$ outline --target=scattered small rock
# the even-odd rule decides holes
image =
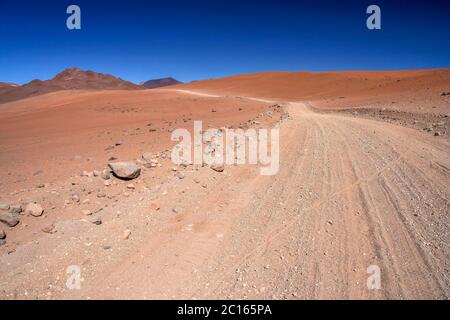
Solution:
[[[104,169],[101,173],[101,178],[105,180],[109,180],[110,178],[110,171],[108,169]]]
[[[152,202],[150,206],[151,208],[152,209],[156,211],[160,210],[160,206],[159,203],[153,202]]]
[[[6,238],[6,234],[5,231],[0,229],[0,239],[5,239]]]
[[[0,204],[0,210],[9,210],[10,207],[9,204]]]
[[[54,224],[51,224],[46,226],[41,230],[45,233],[47,233],[51,234],[56,233],[56,229]]]
[[[128,229],[124,231],[123,235],[123,239],[126,240],[130,237],[131,233],[131,230]]]
[[[94,216],[94,217],[90,219],[90,222],[96,225],[100,225],[102,224],[102,220],[100,216]]]
[[[36,171],[33,175],[36,176],[40,176],[44,174],[45,173],[41,170]]]
[[[135,189],[135,185],[131,183],[127,185],[127,188],[133,190]]]
[[[113,150],[115,147],[115,145],[110,145],[108,146],[103,150],[108,151]]]
[[[102,212],[101,211],[104,209],[102,207],[99,207],[91,211],[95,214],[96,213]]]
[[[182,172],[177,172],[176,176],[180,179],[184,179],[185,178],[185,174]]]
[[[74,193],[71,195],[71,200],[76,203],[79,203],[80,202],[80,198],[78,194]]]
[[[106,197],[106,193],[102,191],[100,191],[97,193],[97,197],[99,198],[103,198]]]
[[[84,169],[80,175],[82,177],[92,177],[93,173],[92,175],[92,172],[89,172],[85,170]]]
[[[211,167],[211,169],[217,172],[223,172],[224,170],[224,165],[222,164],[213,164],[209,167]]]
[[[151,152],[147,152],[142,155],[142,159],[147,162],[149,162],[153,159],[155,158],[153,153]]]

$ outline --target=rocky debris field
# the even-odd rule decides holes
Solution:
[[[443,114],[420,113],[404,112],[385,108],[381,109],[369,108],[358,108],[357,110],[353,109],[349,109],[340,111],[357,117],[362,117],[380,120],[395,124],[420,130],[422,130],[435,136],[445,136],[450,139],[450,114]]]
[[[112,206],[130,197],[131,194],[144,190],[150,189],[152,185],[171,176],[182,179],[187,175],[183,172],[191,167],[199,168],[191,163],[184,163],[174,166],[171,160],[171,150],[167,149],[156,152],[145,152],[137,159],[120,161],[115,157],[111,157],[105,167],[90,171],[84,170],[77,176],[71,176],[66,182],[46,183],[40,183],[34,187],[11,192],[8,198],[17,201],[9,203],[0,203],[0,223],[11,229],[4,231],[5,235],[0,243],[8,253],[13,253],[22,242],[34,239],[38,228],[42,233],[53,234],[58,230],[57,226],[61,219],[86,219],[95,225],[102,225],[102,215]],[[269,111],[259,114],[254,118],[235,126],[241,128],[258,128],[268,121],[282,121],[288,117],[287,112],[278,104],[268,106]],[[6,240],[6,233],[15,229],[28,229],[32,227],[31,235],[11,243]],[[124,140],[120,140],[104,149],[108,152],[124,144]],[[209,149],[209,153],[214,153],[214,144],[210,141],[204,141],[204,148]],[[221,165],[212,165],[211,169],[217,172],[224,172],[225,166]],[[45,175],[43,170],[36,170],[34,176],[40,176]],[[82,160],[81,156],[75,156],[75,160]],[[203,182],[202,187],[207,189],[207,184]],[[226,128],[220,128],[219,133]],[[205,163],[199,167],[206,167]],[[31,221],[36,218],[38,222]],[[174,212],[179,211],[174,207]]]

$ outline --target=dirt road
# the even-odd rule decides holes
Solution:
[[[283,102],[292,118],[280,124],[280,170],[276,176],[261,176],[256,166],[230,166],[222,174],[205,167],[197,170],[188,166],[183,180],[172,177],[117,204],[110,218],[99,227],[80,222],[70,228],[61,223],[59,232],[24,246],[12,254],[0,257],[1,298],[250,298],[297,299],[401,299],[450,298],[449,257],[450,142],[442,137],[434,137],[415,130],[377,121],[334,114],[319,114],[311,111],[303,102]],[[70,265],[81,265],[83,281],[80,290],[66,289],[66,268]],[[369,266],[379,266],[381,274],[380,290],[367,288]],[[130,239],[123,241],[120,234],[125,227],[132,230]],[[149,215],[149,205],[156,201],[162,209]]]

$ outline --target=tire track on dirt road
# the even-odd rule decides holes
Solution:
[[[414,148],[414,141],[401,151],[397,151],[390,146],[389,136],[385,135],[386,141],[376,142],[384,146],[384,156],[373,152],[371,157],[365,156],[366,152],[362,143],[370,143],[374,136],[365,134],[375,128],[378,135],[383,136],[384,124],[373,121],[363,120],[359,123],[341,116],[330,116],[315,114],[305,111],[306,107],[302,106],[296,111],[301,110],[300,114],[291,114],[296,122],[296,116],[317,118],[329,130],[334,126],[340,134],[349,159],[356,179],[347,185],[341,186],[331,193],[323,195],[324,199],[314,203],[303,211],[314,211],[346,193],[354,193],[354,189],[359,189],[358,198],[356,205],[365,209],[368,227],[371,235],[364,245],[373,249],[375,256],[381,258],[380,264],[385,273],[385,295],[392,298],[443,297],[448,296],[448,280],[445,274],[439,274],[436,269],[445,269],[434,264],[430,264],[426,258],[426,254],[420,246],[417,238],[413,236],[414,230],[409,230],[405,224],[406,220],[402,219],[395,198],[400,197],[414,197],[415,193],[409,188],[405,195],[398,191],[389,197],[380,190],[379,177],[384,175],[388,171],[399,172],[398,163],[408,162],[412,148],[416,152]],[[268,254],[268,248],[289,229],[295,227],[296,223],[287,223],[273,229],[266,235],[265,240],[250,252],[246,254],[240,262],[232,267],[231,271],[245,264],[250,260]],[[414,172],[402,173],[410,180],[411,189],[419,187],[412,181],[415,179]],[[404,279],[399,279],[399,275],[405,267],[402,261],[410,261],[406,266],[410,270],[403,273]],[[396,241],[403,239],[393,235],[398,233],[402,234],[405,240],[401,240],[403,251],[395,248],[400,246]],[[317,281],[317,266],[310,280]],[[349,125],[349,120],[356,123],[358,132]],[[390,219],[388,212],[392,212],[393,216],[399,216],[399,219]],[[449,145],[439,145],[438,150],[445,150]],[[439,239],[445,243],[446,237],[444,232]],[[438,191],[448,196],[448,189]],[[220,287],[224,280],[219,280],[216,289]],[[440,161],[445,161],[445,152],[441,156]],[[409,130],[393,127],[397,131]],[[395,230],[388,222],[395,223]],[[351,149],[347,141],[353,141]],[[358,166],[359,162],[370,166]],[[300,217],[294,216],[291,220],[298,220]],[[443,186],[438,183],[434,188]],[[440,177],[444,182],[447,177]],[[441,265],[448,262],[441,260]],[[321,137],[325,137],[323,130]],[[446,253],[440,255],[445,258]],[[354,137],[360,137],[359,141]]]

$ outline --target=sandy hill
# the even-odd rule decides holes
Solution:
[[[87,71],[76,68],[70,68],[63,71],[50,80],[34,80],[22,86],[9,86],[0,90],[0,103],[8,102],[42,94],[61,90],[76,89],[112,90],[116,89],[133,90],[141,89],[140,86],[113,76],[108,74],[99,73],[92,71]]]
[[[407,103],[412,99],[425,99],[430,105],[440,105],[442,101],[441,94],[450,91],[450,69],[432,69],[428,70],[394,71],[353,71],[331,72],[269,72],[240,75],[217,79],[198,81],[180,85],[179,88],[195,90],[210,93],[249,96],[254,96],[277,99],[314,101],[325,107],[336,108],[349,106],[366,105],[371,103],[382,104],[403,102]]]
[[[163,87],[178,84],[179,84],[183,83],[171,77],[167,77],[165,78],[155,79],[146,81],[140,84],[143,87],[147,89],[148,89]]]

